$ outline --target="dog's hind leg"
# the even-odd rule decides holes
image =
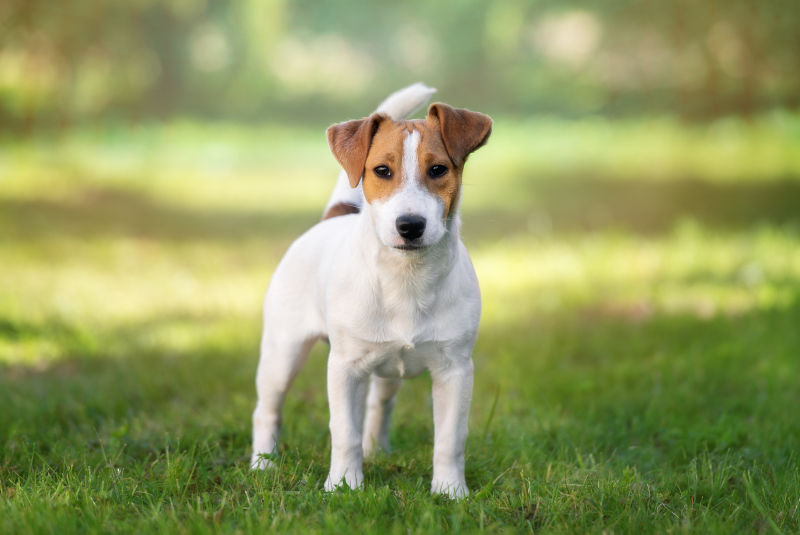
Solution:
[[[371,455],[379,448],[385,451],[389,451],[389,431],[391,414],[395,404],[396,394],[402,383],[402,379],[387,379],[372,375],[367,400],[367,405],[362,444],[365,457]]]
[[[256,381],[258,400],[253,416],[253,450],[250,467],[255,470],[271,467],[273,462],[264,456],[276,453],[281,422],[281,414],[285,396],[294,378],[302,367],[311,348],[315,342],[316,338],[304,340],[281,340],[280,337],[268,336],[266,332],[261,344],[261,352]]]

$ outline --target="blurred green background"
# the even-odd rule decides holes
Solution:
[[[481,529],[574,532],[788,532],[800,530],[799,421],[789,407],[800,404],[800,159],[800,7],[790,0],[557,2],[549,0],[402,2],[135,0],[1,1],[0,10],[0,532],[351,531],[355,517],[365,532],[429,533]],[[418,80],[438,88],[437,99],[491,114],[496,123],[489,143],[470,158],[463,177],[463,233],[481,283],[485,309],[475,353],[476,380],[466,460],[472,499],[457,505],[429,498],[431,423],[428,379],[410,380],[400,393],[392,437],[398,451],[366,464],[367,491],[329,496],[319,492],[328,461],[325,346],[318,345],[288,398],[280,470],[254,476],[247,469],[262,297],[272,270],[291,241],[318,220],[339,170],[323,135],[329,123],[366,115],[390,92]]]
[[[798,61],[800,15],[793,0],[769,0],[639,2],[624,0],[584,2],[505,0],[491,2],[474,0],[345,3],[336,1],[86,0],[53,3],[33,0],[6,0],[0,8],[0,118],[5,128],[24,132],[111,120],[134,124],[145,120],[181,117],[258,122],[262,121],[315,122],[360,115],[391,90],[418,78],[440,89],[443,98],[490,113],[515,116],[543,113],[564,116],[662,114],[697,120],[791,108],[800,105]]]

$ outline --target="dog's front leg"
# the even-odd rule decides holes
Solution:
[[[468,417],[473,385],[473,361],[469,358],[444,370],[432,370],[433,389],[434,429],[433,474],[431,492],[445,494],[452,498],[462,498],[469,494],[464,475],[465,447],[468,425]]]
[[[328,362],[328,395],[330,415],[331,448],[331,463],[329,475],[325,483],[325,491],[331,491],[343,482],[352,489],[359,488],[363,485],[363,471],[362,428],[368,375],[354,369],[350,363],[331,352]]]

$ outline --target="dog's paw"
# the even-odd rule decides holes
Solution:
[[[251,458],[251,462],[250,464],[251,470],[261,470],[270,469],[275,467],[275,462],[266,456],[269,454],[262,454],[254,453]]]
[[[336,478],[333,474],[329,474],[324,484],[324,490],[327,492],[331,492],[337,489],[345,486],[351,489],[359,489],[363,488],[363,473],[359,471],[346,472],[343,476]]]
[[[431,487],[431,494],[438,494],[446,496],[452,499],[461,499],[466,498],[469,494],[469,490],[466,484],[463,480],[459,481],[433,480]]]

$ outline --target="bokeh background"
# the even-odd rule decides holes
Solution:
[[[800,404],[800,10],[793,0],[558,1],[542,0],[364,2],[263,0],[84,0],[69,2],[3,0],[0,7],[0,498],[0,527],[9,532],[63,529],[194,531],[213,528],[352,529],[352,518],[370,518],[363,530],[431,532],[461,528],[717,532],[798,530],[798,420],[788,408]],[[429,501],[430,385],[425,377],[403,386],[392,436],[399,452],[367,465],[367,480],[374,493],[320,496],[328,446],[324,384],[325,346],[316,347],[287,402],[286,441],[277,473],[254,476],[246,471],[262,298],[272,270],[292,240],[318,220],[338,170],[323,133],[331,122],[367,115],[390,92],[417,80],[438,88],[437,99],[493,115],[495,133],[467,164],[463,190],[463,234],[481,281],[485,308],[475,358],[477,374],[466,475],[477,499],[457,505]]]
[[[360,5],[329,1],[244,0],[230,3],[201,0],[136,1],[84,0],[72,4],[8,0],[0,12],[2,59],[0,66],[0,118],[5,126],[21,132],[113,121],[129,124],[183,117],[254,123],[265,121],[316,122],[365,113],[365,105],[413,79],[425,79],[449,99],[507,117],[544,113],[567,117],[661,114],[697,121],[797,107],[800,103],[800,76],[796,69],[800,17],[792,1],[633,2],[622,0],[596,2],[516,1],[371,2]]]

